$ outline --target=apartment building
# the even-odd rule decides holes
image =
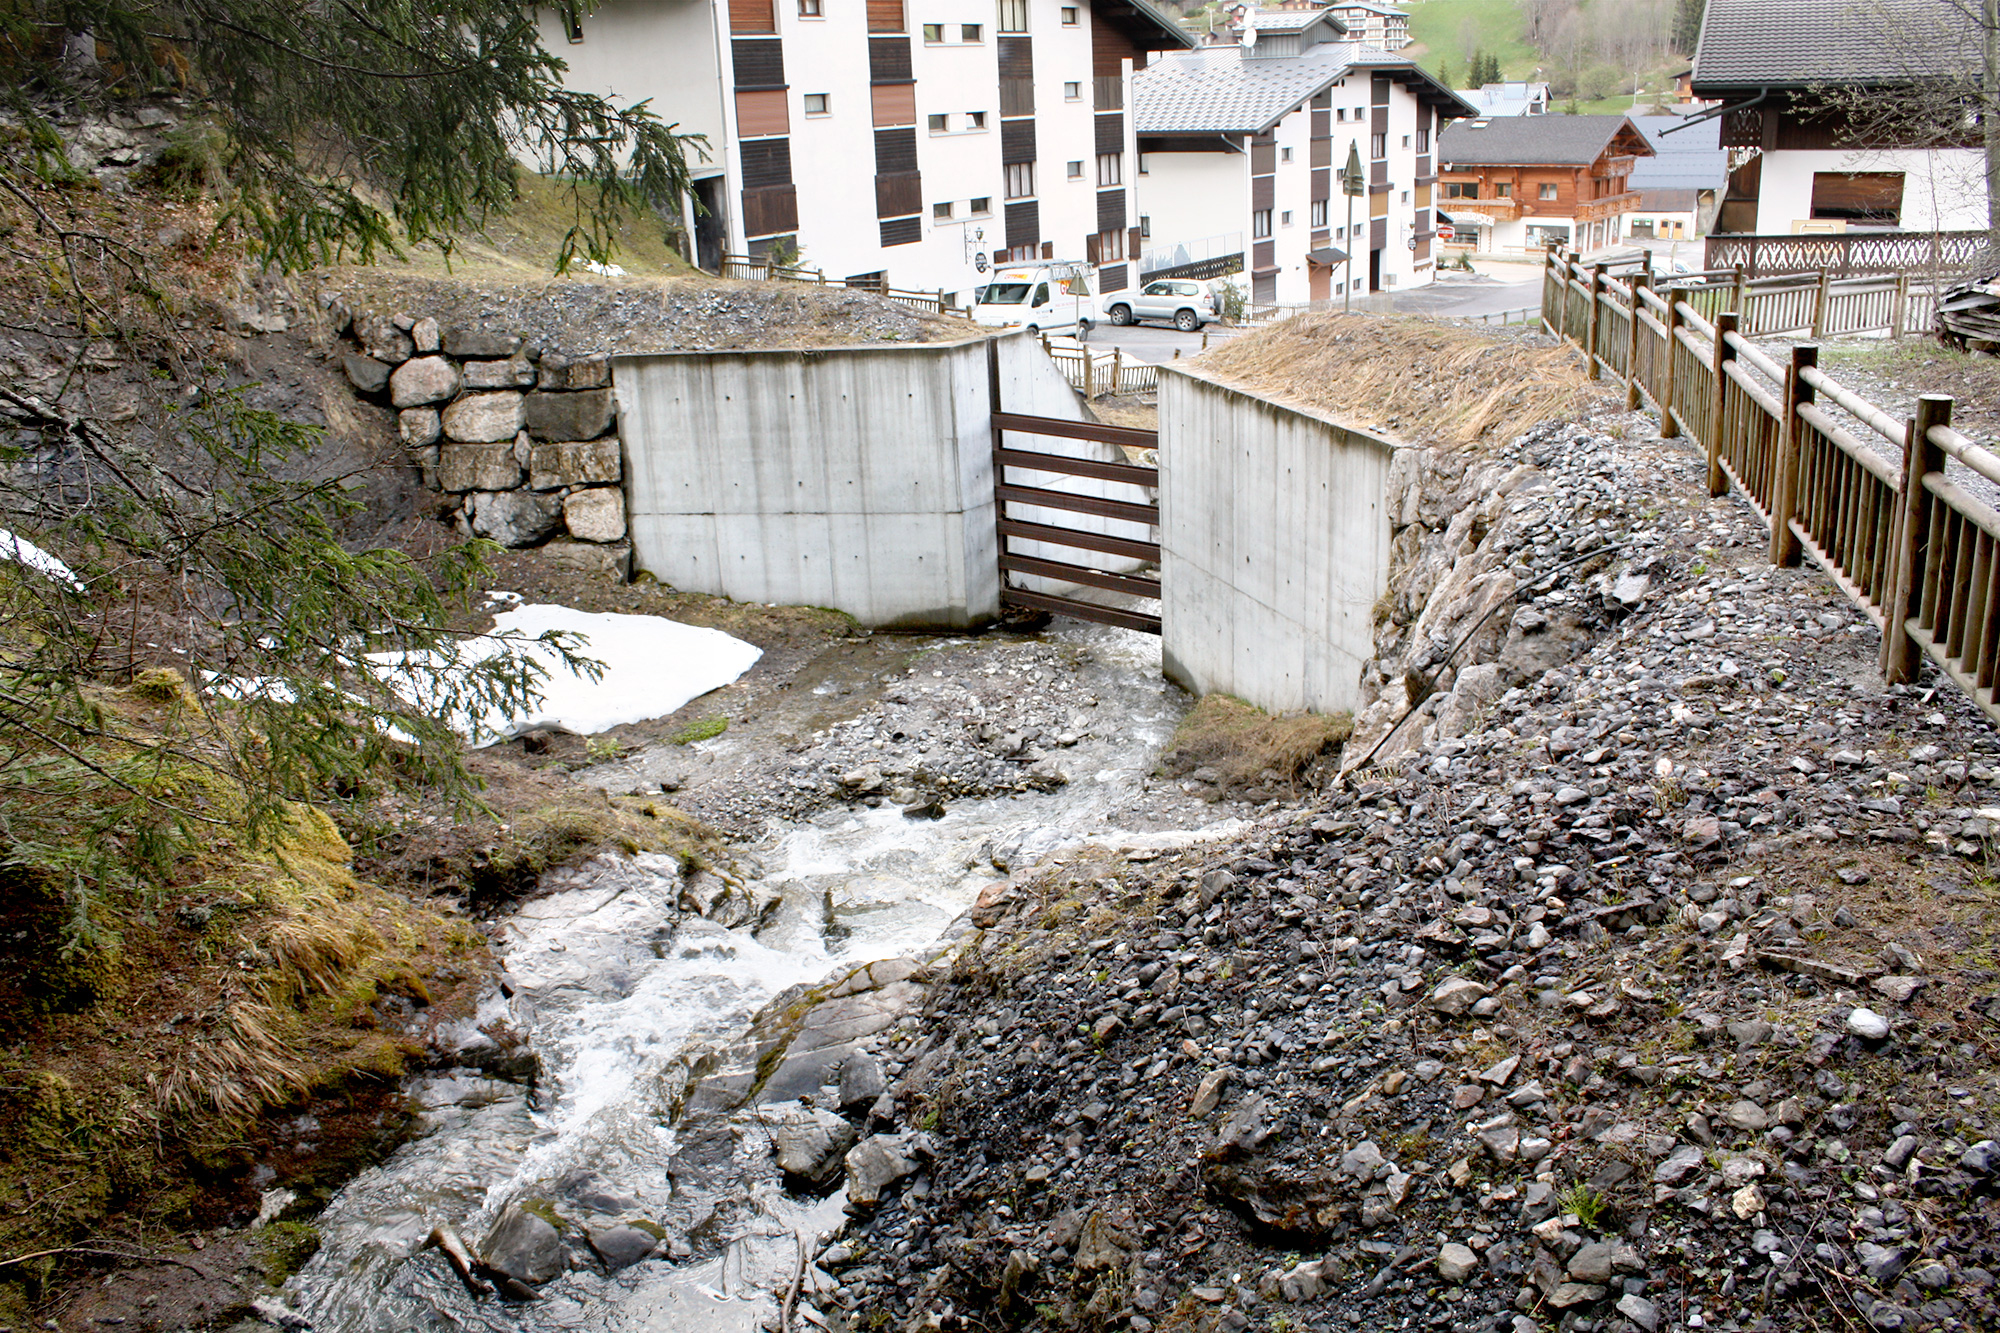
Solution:
[[[1161,49],[1186,47],[1192,39],[1143,0],[609,0],[574,23],[544,12],[545,41],[569,60],[569,83],[630,101],[649,99],[662,118],[709,138],[709,160],[695,164],[696,195],[706,215],[690,217],[699,263],[713,269],[725,253],[799,255],[798,262],[836,277],[946,293],[965,305],[993,264],[1029,258],[1089,259],[1106,291],[1127,286],[1137,223],[1128,178],[1138,150],[1126,103],[1131,73]]]
[[[1329,6],[1329,12],[1345,29],[1350,38],[1392,53],[1411,44],[1408,12],[1384,5],[1353,0]]]
[[[1425,284],[1434,279],[1434,144],[1446,120],[1472,114],[1472,108],[1408,59],[1350,39],[1332,10],[1262,12],[1255,17],[1255,41],[1161,55],[1133,78],[1141,200],[1150,253],[1211,252],[1213,237],[1239,234],[1248,238],[1244,265],[1253,301],[1295,303],[1329,299],[1346,291],[1371,291]],[[1367,180],[1351,211],[1335,177],[1354,153]]]

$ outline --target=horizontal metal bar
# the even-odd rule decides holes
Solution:
[[[1157,526],[1159,522],[1158,505],[1127,502],[1036,487],[1001,484],[994,487],[996,497],[999,501],[1021,503],[1134,523],[1146,526]]]
[[[993,412],[992,423],[995,429],[1058,437],[1096,441],[1134,448],[1157,448],[1159,432],[1097,423],[1069,421],[1010,413]]]
[[[1031,593],[1016,589],[1003,589],[1001,595],[1002,604],[1029,607],[1099,623],[1105,623],[1154,634],[1161,634],[1161,620],[1159,616],[1099,605],[1077,599],[1045,594]]]
[[[1073,530],[1049,525],[1002,518],[996,523],[1000,536],[1040,541],[1048,544],[1115,555],[1157,564],[1162,556],[1159,544]]]
[[[1065,562],[1003,553],[998,559],[1001,570],[1074,583],[1141,597],[1160,598],[1159,579],[1111,573]]]
[[[1896,469],[1818,406],[1811,403],[1800,403],[1796,409],[1801,419],[1819,431],[1893,492],[1901,492],[1901,479]]]
[[[1143,487],[1158,487],[1159,469],[1130,464],[1072,458],[1040,452],[1001,448],[995,451],[996,465],[1019,467],[1063,475],[1080,476],[1127,483]]]

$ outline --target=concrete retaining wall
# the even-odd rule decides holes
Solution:
[[[1191,368],[1162,367],[1159,415],[1161,420],[1164,662],[1168,676],[1195,694],[1228,693],[1272,712],[1353,710],[1361,706],[1361,670],[1373,654],[1372,607],[1387,587],[1392,529],[1387,497],[1398,446],[1320,415],[1246,394]]]
[[[957,343],[790,351],[739,351],[618,357],[612,368],[626,453],[627,496],[635,566],[676,587],[744,600],[835,607],[874,627],[965,627],[992,619],[999,610],[987,339],[974,337]],[[1080,420],[1081,403],[1029,335],[999,339],[1002,400],[1011,411]],[[1036,447],[1077,456],[1110,457],[1111,446],[1037,439]]]

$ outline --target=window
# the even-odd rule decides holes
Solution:
[[[1406,190],[1401,192],[1399,203],[1407,205],[1410,201],[1410,192]]]
[[[983,111],[966,113],[966,129],[971,130],[984,130],[987,125],[987,113]]]
[[[1387,153],[1387,133],[1373,133],[1370,139],[1370,158],[1378,160],[1385,158]]]
[[[968,204],[968,214],[972,216],[983,216],[991,213],[991,197],[978,197],[970,200]]]
[[[1428,128],[1424,128],[1417,131],[1416,140],[1416,151],[1421,154],[1430,152],[1430,132]]]
[[[799,13],[801,17],[818,18],[823,17],[822,0],[799,0]]]
[[[961,28],[961,41],[967,43],[979,43],[983,41],[983,25],[977,24],[963,24]]]
[[[1450,199],[1476,199],[1480,197],[1480,183],[1475,182],[1447,182],[1445,186],[1445,198]]]
[[[1289,227],[1293,225],[1293,210],[1284,210],[1280,216],[1280,226]]]
[[[928,44],[942,43],[943,39],[943,26],[939,24],[923,24],[922,29],[923,40]]]
[[[1137,174],[1143,176],[1149,174],[1149,162],[1148,155],[1141,153],[1138,157]]]
[[[1281,149],[1281,161],[1285,163],[1289,163],[1293,161],[1293,148],[1289,147],[1285,147]]]
[[[583,42],[584,38],[580,17],[573,12],[564,16],[564,25],[568,42],[572,44],[579,44]]]
[[[934,221],[942,222],[952,220],[954,213],[954,205],[950,202],[934,204],[933,209],[933,215]]]
[[[1034,163],[1030,162],[1010,164],[1005,167],[1005,197],[1010,200],[1031,197],[1035,195]]]
[[[1126,257],[1126,232],[1122,229],[1110,229],[1099,233],[1095,239],[1099,263],[1111,263],[1123,261]]]
[[[1140,215],[1138,221],[1138,228],[1142,237],[1146,238],[1150,238],[1151,234],[1150,219],[1150,215]]]
[[[1081,85],[1080,81],[1070,81],[1063,84],[1063,94],[1065,101],[1081,101]]]
[[[830,114],[829,94],[805,94],[803,98],[803,108],[805,116],[824,116]]]
[[[1080,16],[1079,7],[1071,6],[1063,6],[1061,10],[1061,21],[1064,26],[1078,26]]]
[[[1069,180],[1080,180],[1083,176],[1083,162],[1078,159],[1067,163],[1066,173]]]
[[[1538,187],[1538,200],[1553,200],[1557,198],[1557,185],[1553,183],[1541,183]]]
[[[1028,11],[1029,0],[998,0],[998,30],[1003,33],[1024,33],[1028,31]]]
[[[1345,107],[1336,109],[1336,120],[1343,123],[1347,120],[1347,113]]]
[[[1902,172],[1813,172],[1810,218],[1839,220],[1892,227],[1899,225],[1904,197],[1905,178]]]
[[[1269,238],[1272,233],[1272,211],[1268,209],[1253,212],[1253,238],[1258,239]]]
[[[1512,184],[1508,182],[1500,182],[1495,184],[1495,198],[1500,199],[1508,199],[1512,197]]]
[[[928,127],[931,134],[943,134],[949,132],[949,114],[930,114],[928,118]]]
[[[1097,182],[1100,187],[1122,185],[1122,153],[1097,154]]]
[[[1406,150],[1411,148],[1412,142],[1412,137],[1408,135],[1401,136],[1401,147]]]
[[[1315,228],[1324,228],[1328,222],[1328,200],[1313,200],[1310,207],[1310,225]]]

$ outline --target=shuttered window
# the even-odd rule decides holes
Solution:
[[[798,223],[795,187],[788,185],[743,190],[745,236],[760,236],[796,230]]]
[[[878,218],[890,218],[920,212],[922,207],[921,176],[916,172],[890,174],[878,174],[875,179]]]
[[[772,33],[776,32],[773,0],[729,0],[728,8],[731,32],[735,34],[752,33]]]
[[[917,140],[914,128],[884,129],[875,131],[876,170],[881,173],[913,172],[917,170]]]
[[[880,225],[880,245],[885,248],[916,243],[922,240],[921,217],[909,217],[882,221]]]
[[[905,30],[904,8],[901,0],[867,0],[867,24],[869,32],[901,32]]]
[[[1836,219],[1894,226],[1900,224],[1905,178],[1902,172],[1816,172],[1813,177],[1811,217],[1815,219]]]
[[[1100,114],[1095,117],[1095,150],[1098,155],[1120,153],[1124,144],[1124,119],[1122,114]]]
[[[1034,161],[1037,156],[1036,147],[1036,123],[1031,119],[1017,120],[1003,120],[1001,127],[1002,135],[1002,163],[1007,164],[1027,163]]]
[[[1005,209],[1005,239],[1010,250],[1038,245],[1040,240],[1038,204],[1031,202],[1008,204]]]
[[[739,135],[745,138],[787,134],[789,130],[787,95],[782,91],[739,91],[735,97]]]
[[[906,37],[871,37],[869,41],[870,77],[872,82],[879,83],[910,81],[913,77],[910,39]]]
[[[878,127],[916,124],[915,84],[871,86],[871,99],[874,125]]]
[[[737,38],[732,43],[733,70],[736,87],[740,90],[759,89],[780,89],[786,86],[781,40],[777,38]]]
[[[789,138],[746,140],[740,146],[744,187],[759,188],[792,183],[792,178]]]
[[[1126,198],[1124,189],[1100,191],[1097,201],[1097,224],[1100,231],[1125,228],[1126,218]]]

